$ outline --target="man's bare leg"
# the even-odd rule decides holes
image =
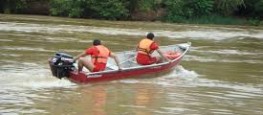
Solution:
[[[78,66],[79,71],[82,71],[83,66],[87,68],[90,72],[92,72],[94,68],[94,66],[91,61],[88,60],[82,57],[79,59]]]

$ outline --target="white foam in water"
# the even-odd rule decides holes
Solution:
[[[263,61],[259,60],[236,60],[232,59],[234,60],[228,59],[220,59],[220,60],[218,59],[206,57],[195,56],[191,55],[188,55],[184,57],[184,60],[187,61],[191,61],[206,62],[217,62],[232,63],[242,63],[257,64],[263,64]]]
[[[233,96],[231,97],[237,96],[249,98],[249,97],[258,96],[263,94],[262,91],[263,89],[258,86],[254,86],[247,84],[237,83],[235,84],[222,81],[213,80],[202,78],[203,75],[201,75],[195,72],[196,71],[192,71],[182,68],[184,67],[179,65],[172,73],[167,75],[168,76],[160,77],[157,81],[156,79],[156,83],[161,85],[168,86],[172,86],[177,85],[175,86],[194,87],[210,87],[223,88],[230,89],[243,92],[243,93],[236,94],[236,92],[228,95],[229,96]],[[248,92],[252,92],[256,94],[251,94]]]
[[[0,47],[1,49],[6,50],[11,50],[20,51],[18,50],[27,51],[35,51],[48,52],[52,52],[52,50],[47,50],[43,48],[39,48],[25,47],[21,47],[11,46],[13,47],[7,46],[3,46],[5,47]]]
[[[0,24],[0,30],[3,31],[9,31],[26,32],[49,33],[66,32],[70,33],[77,32],[88,32],[104,34],[113,35],[128,35],[139,36],[143,36],[150,30],[134,29],[113,28],[107,27],[98,27],[88,26],[66,25],[57,25],[37,24],[21,23],[7,22],[3,22],[1,23]],[[263,39],[263,32],[258,30],[253,31],[251,30],[242,29],[231,31],[221,31],[217,29],[209,28],[205,29],[207,30],[194,30],[174,31],[152,30],[156,35],[161,36],[172,38],[182,38],[201,39],[205,39],[222,40],[230,38],[243,37],[252,37],[260,39]]]
[[[207,87],[214,87],[223,88],[236,90],[240,91],[253,92],[261,92],[262,94],[262,89],[258,88],[255,87],[251,85],[241,84],[236,84],[224,82],[221,81],[211,80],[200,78],[199,77],[198,82],[196,82],[197,87],[198,86]]]
[[[12,87],[15,89],[19,90],[24,88],[29,89],[45,88],[64,87],[72,87],[76,86],[75,84],[70,82],[70,81],[63,79],[58,79],[52,76],[50,70],[48,69],[43,68],[38,65],[37,66],[33,64],[27,64],[26,67],[15,67],[13,66],[14,69],[13,70],[1,71],[0,74],[0,86],[3,87],[8,88]]]
[[[190,84],[190,83],[195,81],[200,75],[195,72],[196,71],[191,71],[183,68],[183,66],[179,65],[176,68],[169,73],[165,75],[157,77],[158,78],[148,79],[147,80],[141,79],[131,79],[119,80],[123,83],[127,83],[131,84],[140,83],[152,84],[156,84],[164,86],[172,86],[180,84]]]
[[[64,79],[62,79],[60,80],[56,78],[52,79],[53,80],[49,79],[42,79],[42,80],[37,82],[35,81],[24,82],[22,85],[22,86],[34,88],[47,88],[62,87],[68,87],[66,88],[71,87],[76,85],[72,83],[68,80]],[[51,75],[50,77],[52,77]]]
[[[19,73],[9,74],[11,73],[7,74],[9,75],[5,74],[6,78],[3,80],[5,83],[1,85],[8,87],[16,87],[21,88],[21,87],[29,89],[42,88],[46,88],[63,87],[71,87],[76,85],[67,80],[63,79],[60,80],[48,74],[42,73],[37,74],[27,73]],[[39,72],[41,71],[36,71]]]
[[[197,47],[191,47],[191,52],[207,53],[221,54],[226,55],[257,55],[261,54],[259,55],[263,54],[263,53],[257,52],[251,52],[236,50],[225,49],[219,50],[207,50],[209,49],[202,50]]]
[[[182,67],[184,66],[179,65],[170,73],[166,75],[151,79],[141,80],[143,79],[131,79],[121,80],[119,81],[123,83],[134,84],[138,83],[153,84],[160,85],[164,87],[171,87],[175,86],[186,87],[210,87],[221,88],[232,89],[232,90],[244,92],[243,94],[242,92],[242,97],[250,98],[248,97],[250,97],[262,95],[262,91],[263,89],[254,86],[245,84],[236,84],[213,80],[202,78],[202,76],[205,76],[199,74],[194,71],[188,70],[184,68]],[[236,96],[236,94],[230,94],[227,96]],[[255,94],[248,94],[249,92],[253,92]]]
[[[162,77],[156,79],[155,82],[156,83],[160,85],[167,86],[181,85],[186,84],[190,87],[190,83],[191,85],[193,81],[194,83],[195,81],[200,75],[198,74],[194,71],[188,70],[183,67],[184,66],[178,65],[172,72]]]
[[[179,78],[188,79],[192,79],[190,80],[195,79],[199,76],[201,76],[194,71],[191,71],[184,68],[184,67],[180,65],[176,67],[176,72],[174,72],[174,75],[178,76]]]

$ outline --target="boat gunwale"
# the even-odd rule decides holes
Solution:
[[[123,68],[120,70],[109,70],[98,72],[91,72],[93,73],[87,72],[82,72],[87,76],[92,75],[103,74],[112,73],[121,72],[133,70],[149,68],[158,66],[162,66],[171,64],[176,61],[180,59],[187,53],[191,46],[191,42],[186,42],[188,43],[181,43],[182,46],[182,44],[186,44],[188,45],[182,54],[178,57],[170,61],[172,62],[168,63],[170,62],[165,62],[157,64],[154,64],[142,66],[138,66],[127,68]],[[177,47],[181,45],[179,44],[173,44],[175,45],[161,46],[160,49],[162,48],[174,46],[178,46]],[[116,54],[121,53],[134,51],[132,50],[128,51],[120,52],[116,52]]]

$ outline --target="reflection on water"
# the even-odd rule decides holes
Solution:
[[[142,108],[146,108],[152,105],[150,104],[154,102],[153,98],[154,94],[150,89],[142,88],[140,87],[143,87],[139,85],[137,90],[135,92],[135,106],[138,107]],[[140,110],[136,110],[136,115],[150,115],[150,112],[148,111],[143,110],[145,111],[143,111],[139,109]]]
[[[107,93],[106,93],[105,89],[102,88],[104,87],[98,86],[100,87],[96,87],[96,88],[91,90],[92,98],[91,97],[92,102],[92,106],[93,104],[92,108],[89,109],[92,109],[92,114],[95,115],[106,115],[105,111],[103,110],[105,110],[105,106],[107,98],[105,97],[107,97]]]
[[[263,72],[262,68],[263,64],[263,31],[260,27],[256,28],[248,27],[231,27],[188,25],[177,25],[158,23],[145,23],[92,21],[88,20],[81,22],[79,20],[49,17],[45,21],[40,17],[37,16],[24,20],[15,16],[7,16],[14,21],[7,21],[4,17],[0,17],[0,56],[0,114],[72,114],[76,115],[83,114],[108,115],[117,114],[131,114],[142,115],[163,114],[167,115],[174,114],[248,114],[259,115],[263,114],[263,96],[263,80],[262,78]],[[58,51],[62,51],[75,55],[90,45],[93,38],[99,38],[103,40],[105,44],[114,51],[121,51],[134,49],[135,45],[149,30],[156,33],[158,43],[162,45],[168,45],[190,41],[194,45],[184,58],[180,65],[173,70],[171,72],[147,79],[127,79],[109,82],[85,85],[80,85],[72,83],[65,79],[59,80],[51,76],[47,60],[51,56]]]

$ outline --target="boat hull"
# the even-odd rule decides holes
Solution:
[[[181,58],[173,62],[164,64],[163,65],[153,66],[137,69],[131,69],[116,71],[108,73],[87,74],[86,72],[82,72],[74,71],[70,72],[68,79],[73,82],[78,83],[84,84],[94,82],[108,81],[121,79],[130,78],[137,78],[143,76],[143,75],[154,74],[162,72],[171,70],[172,68],[177,66],[179,63],[182,57]]]

